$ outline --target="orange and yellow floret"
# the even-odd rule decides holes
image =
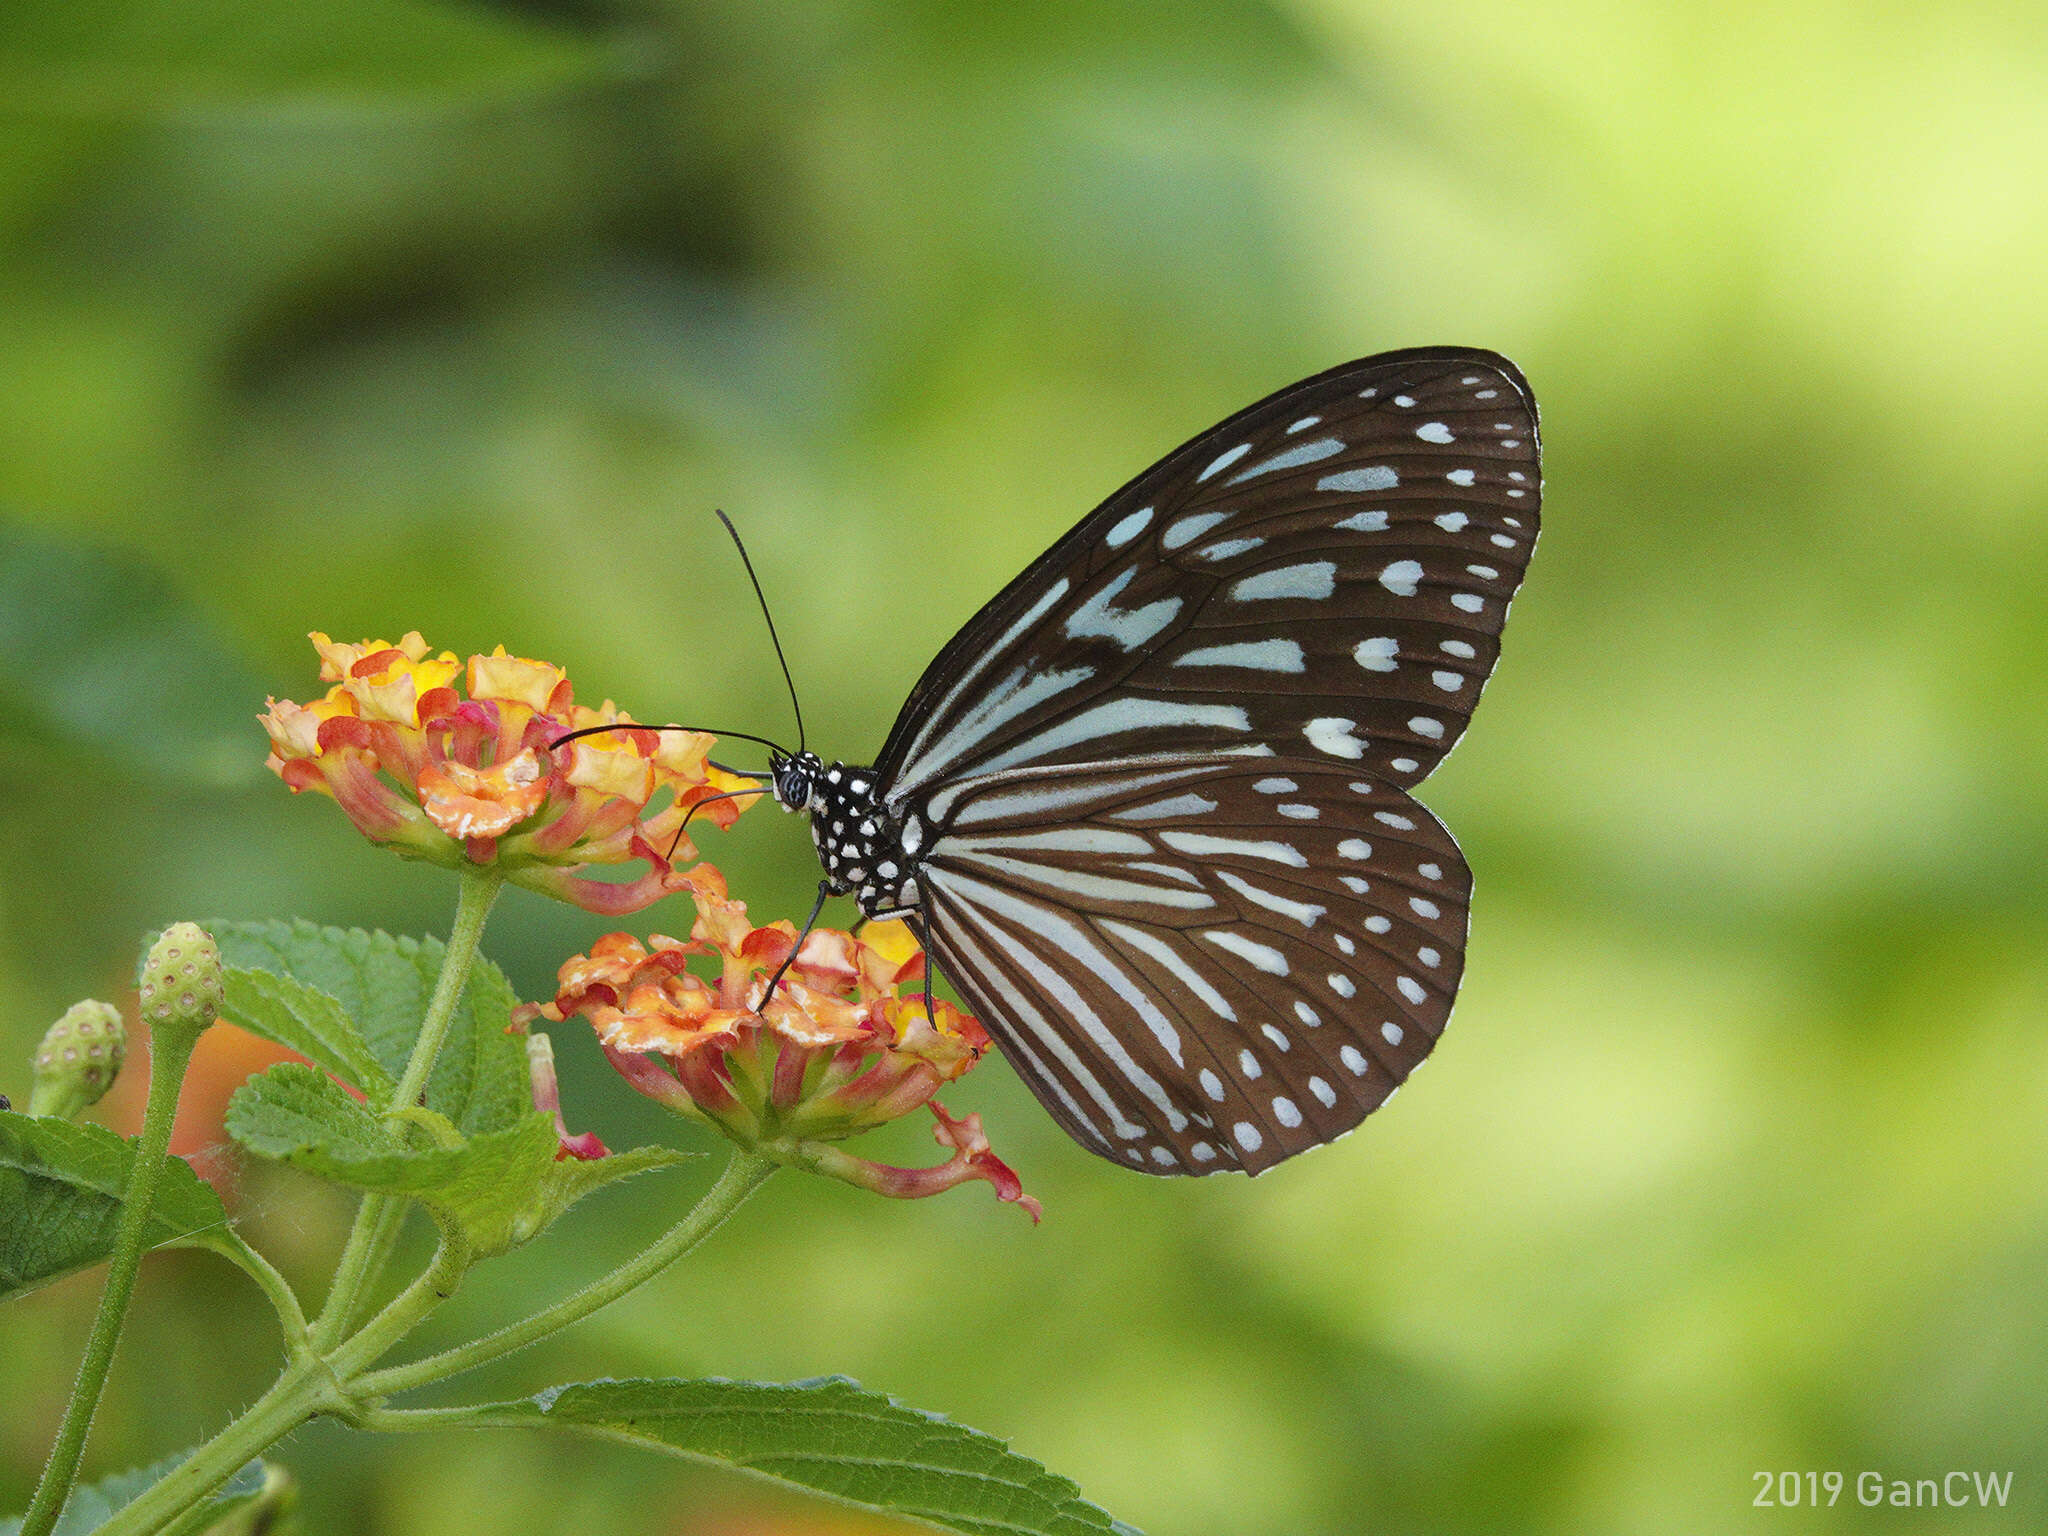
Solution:
[[[610,934],[560,967],[557,997],[524,1013],[558,1022],[579,1014],[592,1024],[611,1064],[640,1092],[748,1147],[891,1196],[913,1199],[979,1179],[1038,1218],[1039,1207],[990,1148],[976,1114],[955,1119],[932,1099],[939,1087],[967,1072],[987,1050],[989,1038],[975,1019],[942,1000],[928,1008],[921,992],[925,958],[903,923],[871,923],[857,936],[839,930],[815,929],[791,958],[798,934],[787,920],[755,928],[714,867],[703,865],[676,878],[691,891],[699,913],[687,940]],[[935,1137],[953,1156],[937,1167],[905,1170],[856,1158],[829,1144],[885,1123],[928,1104],[936,1118]],[[692,957],[717,957],[719,975],[710,980],[687,969]],[[773,998],[756,1011],[767,983],[788,962]]]
[[[448,651],[434,655],[416,630],[397,642],[338,643],[314,632],[328,692],[310,705],[272,699],[262,721],[273,746],[267,763],[293,790],[329,794],[365,835],[406,855],[450,866],[496,864],[509,879],[601,914],[620,915],[639,910],[678,887],[671,857],[695,858],[695,846],[676,837],[693,808],[719,828],[729,827],[752,798],[717,798],[759,786],[707,762],[713,736],[640,727],[608,700],[596,710],[577,704],[562,668],[496,651],[460,661]],[[647,875],[613,884],[579,876],[582,867],[639,860],[649,863]],[[614,723],[622,728],[553,747],[569,731]],[[670,797],[651,815],[648,807],[666,789]]]

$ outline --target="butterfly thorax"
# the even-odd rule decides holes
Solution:
[[[917,816],[898,817],[881,805],[874,769],[837,762],[827,765],[815,753],[801,752],[776,761],[773,776],[775,798],[787,809],[807,814],[827,884],[834,895],[854,894],[861,911],[870,918],[896,917],[919,906],[920,899],[915,879],[923,827]]]

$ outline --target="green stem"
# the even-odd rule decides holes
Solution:
[[[193,1242],[191,1246],[208,1249],[226,1258],[244,1271],[264,1293],[277,1315],[289,1351],[294,1357],[305,1354],[309,1345],[308,1322],[295,1293],[279,1271],[232,1229],[218,1229]]]
[[[199,1037],[197,1028],[163,1029],[152,1039],[152,1061],[144,1119],[114,1241],[106,1283],[70,1401],[21,1529],[21,1536],[48,1536],[71,1490],[96,1408],[102,1393],[145,1248],[148,1219],[164,1167],[182,1081]]]
[[[234,1422],[94,1532],[94,1536],[153,1536],[200,1502],[248,1462],[307,1419],[340,1406],[332,1395],[331,1380],[317,1363],[289,1367],[273,1387]]]
[[[460,1346],[409,1363],[364,1375],[354,1382],[351,1391],[367,1401],[419,1387],[474,1368],[524,1348],[592,1314],[631,1291],[689,1252],[731,1215],[780,1165],[756,1153],[738,1150],[713,1187],[681,1221],[653,1245],[622,1266],[535,1315]]]
[[[390,1113],[419,1104],[472,970],[485,922],[504,880],[492,867],[470,867],[459,876],[458,903],[439,976],[410,1059],[391,1099]]]
[[[403,1076],[394,1091],[386,1112],[394,1114],[419,1102],[448,1033],[474,964],[484,924],[503,882],[495,868],[468,868],[459,877],[458,904],[436,984]],[[333,1348],[349,1326],[366,1290],[373,1286],[387,1262],[404,1212],[402,1203],[389,1196],[370,1194],[361,1201],[327,1298],[310,1332],[313,1349],[323,1353]]]

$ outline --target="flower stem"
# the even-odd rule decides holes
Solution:
[[[407,1065],[386,1110],[395,1114],[419,1102],[445,1041],[477,955],[484,924],[503,882],[494,868],[470,868],[460,874],[457,906],[439,975]],[[405,1209],[397,1198],[372,1193],[362,1199],[323,1308],[311,1327],[311,1344],[318,1353],[331,1350],[349,1326],[366,1292],[387,1264]]]
[[[661,1239],[625,1264],[537,1314],[468,1343],[413,1362],[364,1375],[356,1380],[352,1390],[366,1401],[437,1382],[522,1349],[598,1311],[650,1279],[691,1250],[721,1224],[775,1171],[779,1164],[754,1152],[737,1151],[711,1190]]]
[[[105,1383],[145,1248],[148,1219],[162,1172],[183,1079],[198,1038],[198,1029],[161,1030],[152,1040],[152,1058],[145,1114],[118,1224],[106,1283],[71,1398],[21,1530],[21,1536],[48,1536],[72,1488],[92,1420]]]
[[[320,1366],[310,1362],[290,1367],[269,1390],[240,1417],[94,1532],[94,1536],[153,1536],[196,1505],[253,1458],[306,1420],[333,1407],[331,1381]]]

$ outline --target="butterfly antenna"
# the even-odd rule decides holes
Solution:
[[[722,510],[713,509],[733,541],[756,593],[791,700],[799,735],[798,753],[803,752],[806,739],[800,704],[787,661],[764,593],[743,543],[732,521]]]

